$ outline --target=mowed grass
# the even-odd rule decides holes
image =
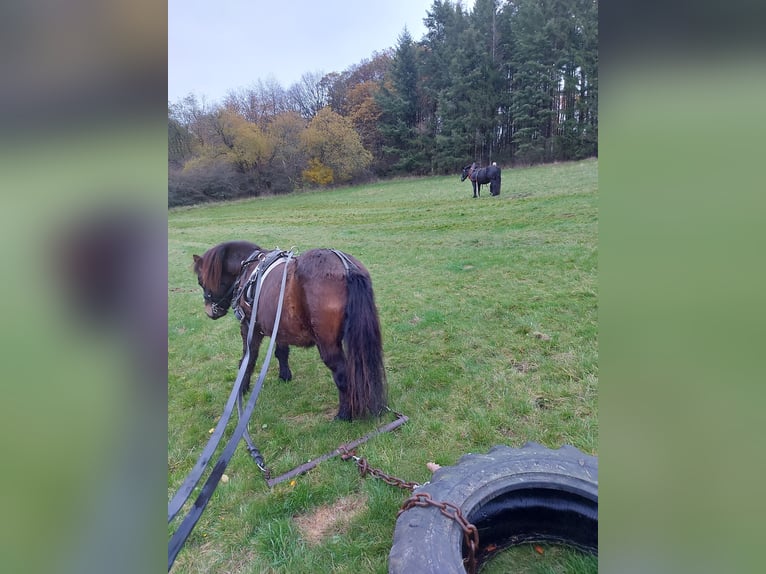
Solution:
[[[173,494],[195,462],[220,414],[235,378],[241,351],[239,328],[232,314],[213,322],[204,315],[202,295],[191,270],[192,256],[226,240],[247,239],[267,248],[291,248],[299,253],[315,247],[334,247],[357,256],[370,270],[382,327],[391,407],[408,415],[410,422],[359,447],[358,454],[389,474],[422,483],[429,480],[428,461],[450,466],[467,452],[485,452],[495,444],[521,445],[532,440],[554,448],[569,443],[589,454],[598,454],[597,240],[597,160],[504,170],[501,196],[472,199],[470,185],[456,176],[403,179],[345,188],[169,211],[168,497]],[[270,489],[244,448],[238,448],[226,472],[231,481],[220,485],[177,560],[173,572],[385,572],[398,508],[410,494],[372,478],[361,478],[354,464],[333,458],[304,475]],[[275,476],[361,436],[393,416],[374,421],[334,422],[338,393],[315,348],[291,348],[292,382],[279,381],[274,358],[250,424],[251,433]],[[564,572],[581,559],[552,551],[541,555],[526,548],[503,553],[487,565],[486,572],[510,556],[534,563],[526,571]],[[308,537],[302,524],[321,519],[328,523]],[[592,560],[577,571],[596,571]],[[267,349],[264,341],[256,373]]]

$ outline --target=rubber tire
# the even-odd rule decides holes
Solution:
[[[431,482],[417,488],[415,492],[428,492],[433,501],[447,501],[459,507],[464,517],[478,528],[480,549],[502,548],[528,542],[544,542],[566,544],[592,554],[598,554],[598,459],[567,444],[554,451],[531,441],[519,449],[501,445],[495,446],[486,454],[469,454],[462,456],[456,465],[441,468],[434,473]],[[404,511],[397,519],[389,561],[389,574],[437,574],[464,573],[463,532],[459,525],[432,506],[416,507]],[[477,557],[480,564],[486,552],[479,551]]]

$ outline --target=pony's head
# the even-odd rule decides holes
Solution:
[[[231,305],[236,285],[242,266],[242,261],[255,250],[259,249],[256,245],[246,242],[228,242],[216,246],[210,249],[201,256],[193,255],[193,269],[197,276],[199,285],[203,290],[203,296],[206,314],[214,320],[224,316]]]
[[[475,162],[473,163],[468,165],[462,168],[461,181],[461,182],[470,177],[471,173],[475,168],[476,164]]]

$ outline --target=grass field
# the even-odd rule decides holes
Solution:
[[[168,495],[172,494],[194,464],[222,410],[236,375],[242,344],[233,314],[213,322],[204,315],[202,294],[191,271],[192,257],[225,240],[248,239],[266,248],[291,248],[300,253],[314,247],[334,247],[357,256],[371,272],[382,328],[391,407],[408,415],[410,422],[359,447],[358,454],[387,473],[421,483],[430,479],[425,463],[454,464],[464,452],[484,452],[497,443],[518,446],[530,440],[555,448],[565,443],[598,455],[597,238],[598,161],[586,161],[504,171],[501,196],[472,199],[470,185],[456,176],[393,180],[353,187],[169,211]],[[354,465],[333,458],[305,475],[269,489],[244,448],[239,448],[226,472],[231,481],[220,485],[174,566],[173,572],[385,572],[398,508],[409,494],[372,478],[360,478]],[[252,437],[277,475],[368,432],[382,421],[334,422],[338,396],[329,371],[314,349],[291,349],[293,382],[279,382],[274,360],[250,425]],[[501,553],[482,572],[507,572],[510,560],[523,572],[595,572],[597,560],[550,546],[542,555],[526,547]]]

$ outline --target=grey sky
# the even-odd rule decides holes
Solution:
[[[379,51],[394,46],[405,25],[415,41],[421,39],[426,30],[422,22],[434,0],[304,0],[276,2],[261,0],[168,0],[168,98],[172,103],[192,92],[210,103],[220,101],[228,91],[251,86],[258,80],[275,79],[286,89],[307,72],[339,72]]]

